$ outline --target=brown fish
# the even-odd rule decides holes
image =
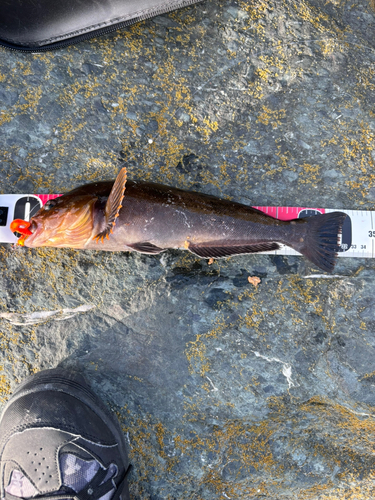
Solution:
[[[309,260],[325,271],[332,271],[336,262],[339,238],[346,214],[337,212],[289,221],[275,219],[249,206],[203,194],[147,182],[126,180],[126,170],[122,169],[115,181],[92,183],[77,188],[58,198],[48,201],[28,223],[19,242],[27,247],[49,246],[112,251],[135,251],[147,254],[157,254],[168,249],[185,249],[203,258],[217,258],[279,249],[282,243],[305,255]]]

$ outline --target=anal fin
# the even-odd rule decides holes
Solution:
[[[149,242],[140,242],[130,245],[126,245],[131,249],[141,253],[148,254],[158,254],[164,251],[165,249],[159,247]]]
[[[220,245],[216,244],[211,246],[207,243],[195,244],[190,243],[188,249],[191,252],[203,258],[222,258],[236,255],[256,253],[259,252],[276,250],[280,249],[280,245],[275,242],[265,242],[250,245],[246,244],[236,245],[232,244]]]

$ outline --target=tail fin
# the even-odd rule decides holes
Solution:
[[[323,270],[328,272],[332,272],[335,266],[339,247],[339,238],[342,232],[342,228],[347,215],[342,212],[334,212],[315,216],[306,218],[307,225],[304,239],[297,245],[292,245],[296,250],[300,252],[313,263]]]

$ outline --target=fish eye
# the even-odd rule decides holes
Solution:
[[[48,200],[45,204],[43,208],[47,211],[54,207],[56,204],[56,200]]]

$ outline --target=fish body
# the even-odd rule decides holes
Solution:
[[[136,180],[127,180],[124,168],[115,181],[87,184],[47,203],[30,221],[29,234],[23,237],[23,242],[26,247],[48,246],[111,251],[136,251],[148,254],[156,254],[168,249],[185,249],[203,258],[217,258],[278,249],[282,243],[300,252],[324,270],[332,271],[337,255],[339,237],[346,214],[338,212],[290,221],[282,221],[271,217],[249,206],[196,192],[187,191],[167,186]]]

